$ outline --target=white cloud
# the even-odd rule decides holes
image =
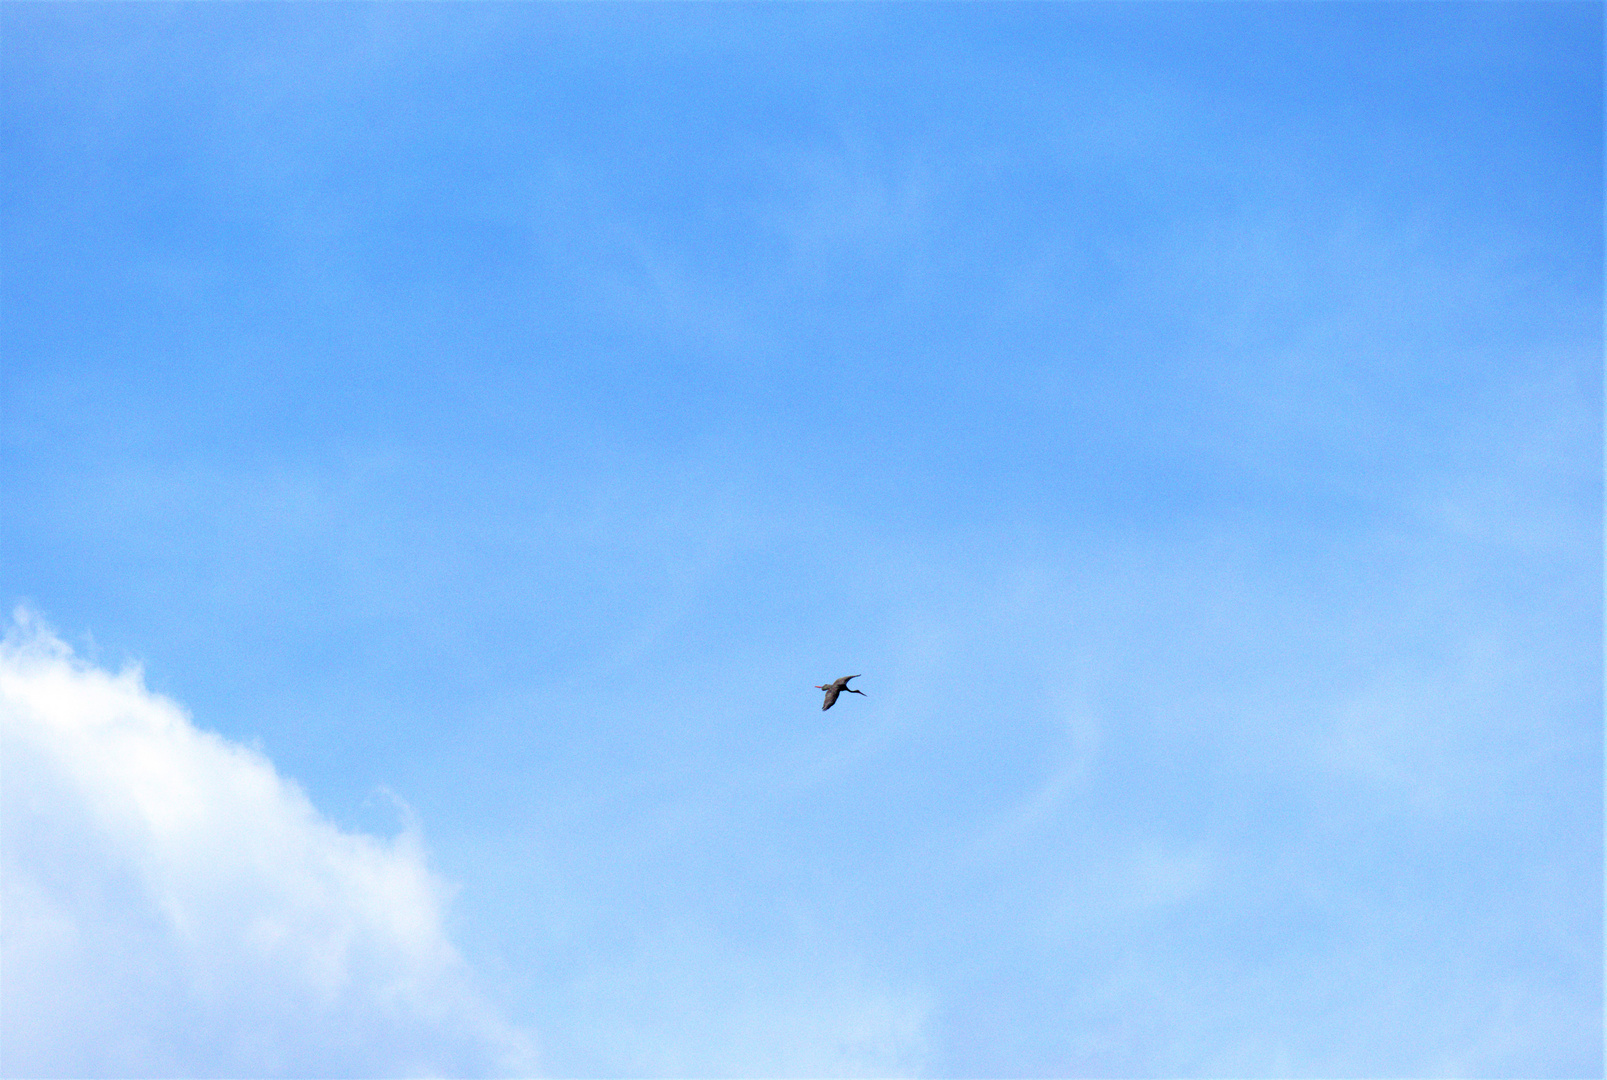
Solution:
[[[0,731],[4,752],[0,1003],[5,1075],[390,1075],[530,1072],[532,1045],[475,991],[470,971],[443,931],[446,886],[430,872],[414,825],[390,840],[339,830],[263,754],[196,727],[176,703],[148,690],[137,667],[115,675],[86,663],[23,611],[0,646]]]

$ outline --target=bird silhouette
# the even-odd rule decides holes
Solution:
[[[852,689],[847,685],[850,680],[861,676],[855,675],[840,678],[830,684],[816,686],[816,688],[826,691],[821,711],[831,708],[843,691],[864,695],[862,691]]]

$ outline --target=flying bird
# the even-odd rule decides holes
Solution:
[[[840,678],[830,684],[815,686],[826,692],[821,711],[831,708],[843,691],[864,695],[862,691],[850,688],[847,684],[852,679],[861,676],[855,675]]]

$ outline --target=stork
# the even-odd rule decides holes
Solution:
[[[847,685],[850,680],[861,676],[855,675],[840,678],[830,684],[815,686],[826,692],[822,707],[823,711],[829,709],[837,700],[841,692],[845,691],[865,696],[862,691],[851,688]]]

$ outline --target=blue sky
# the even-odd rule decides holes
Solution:
[[[0,8],[4,446],[0,600],[19,608],[0,658],[5,743],[3,1035],[5,1075],[1601,1076],[1602,1071],[1602,7],[1566,4],[8,5]],[[864,692],[822,714],[814,684],[859,671]]]

